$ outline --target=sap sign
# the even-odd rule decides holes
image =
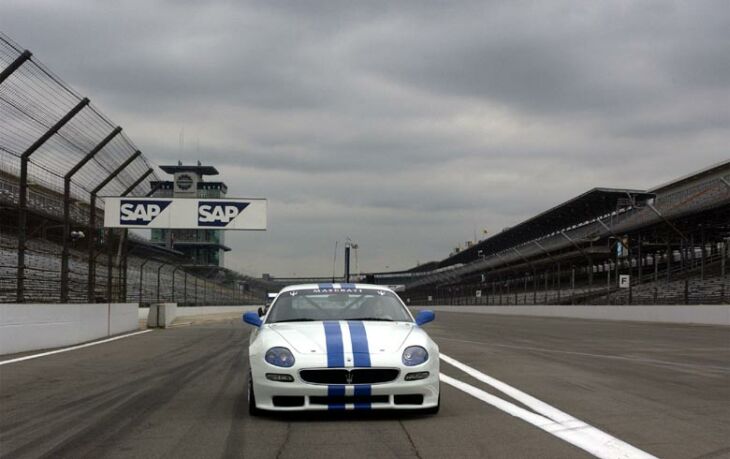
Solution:
[[[198,206],[198,222],[199,226],[216,227],[225,227],[239,215],[249,204],[248,202],[237,202],[215,201],[199,201]]]
[[[240,230],[267,230],[267,201],[263,199],[218,199],[214,200],[175,198],[170,199],[148,198],[130,198],[106,197],[104,226],[111,228],[152,228],[185,229],[214,228]]]
[[[171,202],[170,200],[144,200],[122,199],[119,206],[120,220],[121,224],[147,226],[169,206]]]

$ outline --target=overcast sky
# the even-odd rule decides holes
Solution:
[[[201,161],[219,168],[232,196],[269,198],[269,230],[263,233],[227,232],[227,266],[252,274],[331,275],[334,243],[349,236],[360,245],[358,260],[361,271],[395,270],[446,257],[452,248],[486,228],[491,234],[596,186],[648,188],[730,157],[730,1],[714,1],[430,1],[334,2],[314,1],[165,1],[1,0],[0,28],[97,105],[157,164]]]

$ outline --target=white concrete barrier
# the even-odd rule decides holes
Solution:
[[[0,354],[7,354],[72,345],[139,329],[137,314],[138,305],[134,303],[101,303],[99,304],[0,304]]]
[[[488,314],[537,316],[621,321],[630,321],[730,326],[730,305],[658,305],[594,306],[517,305],[509,306],[455,306],[416,306],[414,310],[428,309],[439,311],[465,312]]]
[[[177,315],[177,303],[152,303],[148,309],[147,326],[151,328],[167,328],[175,319]]]

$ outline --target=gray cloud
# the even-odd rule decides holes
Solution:
[[[595,186],[648,187],[728,157],[730,114],[730,66],[726,50],[730,35],[730,9],[725,1],[664,2],[498,1],[321,2],[153,1],[122,2],[11,0],[0,5],[0,28],[92,100],[158,164],[200,160],[218,166],[233,195],[270,198],[270,230],[265,233],[228,233],[228,243],[236,250],[226,258],[230,266],[250,272],[297,275],[331,273],[333,243],[349,235],[361,243],[360,268],[366,270],[396,269],[441,257],[485,226],[493,233]]]

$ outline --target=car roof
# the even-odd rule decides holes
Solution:
[[[352,289],[375,290],[385,291],[393,293],[393,290],[387,287],[379,285],[356,283],[320,283],[318,284],[304,284],[290,285],[283,288],[280,293],[295,290],[333,289]]]

